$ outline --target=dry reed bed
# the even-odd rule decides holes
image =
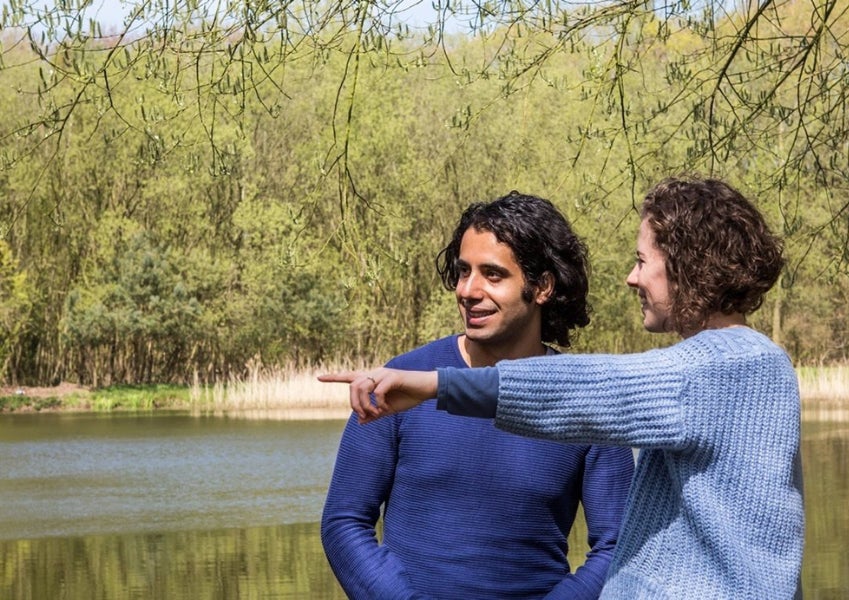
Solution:
[[[289,420],[344,419],[350,415],[348,400],[348,387],[343,384],[330,384],[318,382],[317,375],[341,369],[337,367],[318,367],[306,370],[284,367],[275,369],[253,368],[246,379],[233,379],[225,384],[216,384],[210,387],[193,386],[192,398],[195,411],[246,418],[265,418]]]
[[[811,420],[832,420],[849,421],[849,364],[823,367],[802,367],[797,369],[802,403],[803,418]]]
[[[228,383],[205,387],[197,385],[193,386],[193,402],[196,412],[223,414],[234,417],[294,420],[329,419],[346,419],[350,414],[347,385],[322,383],[317,380],[318,374],[346,368],[335,366],[300,369],[288,367],[270,369],[254,367],[246,379],[233,379]],[[797,370],[803,403],[803,416],[807,419],[832,419],[849,420],[849,365],[825,367],[804,367]]]

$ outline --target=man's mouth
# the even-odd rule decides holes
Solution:
[[[472,326],[479,326],[483,324],[489,316],[490,316],[496,312],[491,310],[471,309],[467,307],[465,310],[466,320],[467,325]]]

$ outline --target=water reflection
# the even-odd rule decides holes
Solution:
[[[0,600],[182,599],[345,598],[323,558],[317,523],[343,422],[283,423],[201,419],[186,416],[152,417],[0,415],[0,541]],[[847,422],[805,422],[803,443],[807,524],[803,582],[806,600],[849,599],[849,437]],[[576,567],[585,548],[583,521],[579,521],[571,540],[570,562]]]
[[[344,422],[283,422],[194,417],[187,415],[0,415],[0,539],[13,539],[130,532],[228,528],[318,521]]]
[[[849,422],[809,422],[804,424],[803,453],[805,480],[806,518],[806,541],[803,574],[805,596],[806,600],[844,600],[849,598]]]
[[[98,599],[180,600],[193,599],[341,599],[346,598],[328,569],[320,544],[317,524],[293,524],[283,526],[194,532],[190,531],[151,534],[46,538],[28,541],[0,542],[3,577],[0,583],[0,598],[11,600]]]

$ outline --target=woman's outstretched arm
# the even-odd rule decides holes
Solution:
[[[381,368],[367,371],[344,371],[320,375],[318,379],[323,382],[337,382],[350,384],[349,391],[351,408],[357,415],[360,423],[367,423],[387,415],[410,409],[428,399],[436,397],[438,382],[437,371],[409,371]]]

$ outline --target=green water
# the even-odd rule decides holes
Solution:
[[[807,422],[803,424],[803,465],[805,480],[806,524],[806,540],[803,567],[803,585],[806,600],[849,600],[849,422],[839,422]]]
[[[193,418],[185,415],[132,417],[69,415],[2,415],[0,425],[0,600],[203,599],[345,598],[326,563],[319,540],[317,525],[343,422],[286,423]],[[806,480],[807,525],[804,586],[807,600],[849,599],[849,422],[810,422],[804,424],[803,456]]]
[[[0,542],[3,573],[0,583],[0,598],[9,599],[77,600],[160,599],[340,599],[346,598],[327,566],[319,540],[318,524],[293,524],[273,527],[156,533],[99,535]]]

